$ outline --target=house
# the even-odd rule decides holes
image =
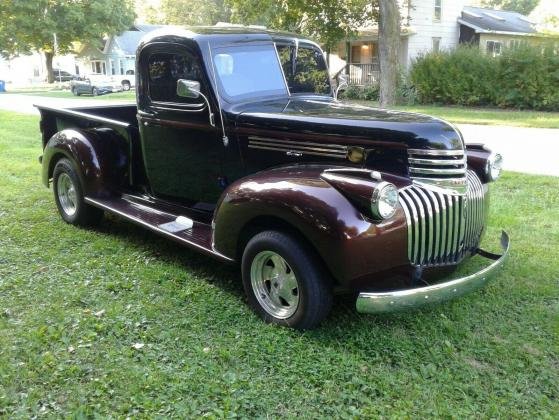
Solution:
[[[530,21],[526,16],[515,12],[496,10],[491,10],[475,7],[464,7],[461,17],[457,20],[460,26],[460,37],[459,42],[477,45],[484,51],[494,56],[500,55],[504,48],[509,47],[514,47],[531,39],[541,39],[546,38],[535,29],[535,23]]]
[[[405,71],[409,69],[417,57],[426,52],[452,49],[463,43],[478,45],[482,50],[494,55],[499,55],[504,48],[516,45],[523,40],[537,40],[542,38],[528,18],[518,13],[486,9],[479,7],[480,0],[400,0],[400,9],[402,21],[400,52],[400,65]],[[364,85],[375,83],[378,79],[379,72],[378,47],[378,26],[372,25],[359,29],[357,37],[341,42],[331,54],[330,67],[333,75],[343,70],[348,74],[349,84]]]
[[[114,35],[109,37],[98,44],[88,44],[82,45],[77,54],[80,74],[88,74],[93,73],[111,75],[117,75],[134,74],[136,49],[142,37],[147,33],[161,27],[160,25],[136,24],[128,30],[118,35]]]

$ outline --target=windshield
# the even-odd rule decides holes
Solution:
[[[233,99],[242,99],[248,97],[254,97],[276,95],[287,95],[287,89],[274,47],[270,45],[231,47],[215,50],[213,59],[218,78],[226,97]]]
[[[292,44],[280,44],[275,47],[271,44],[257,46],[253,45],[235,46],[214,50],[213,59],[218,81],[225,97],[232,101],[255,97],[295,94],[308,94],[331,95],[331,89],[327,67],[322,52],[318,48],[308,45],[296,47]]]
[[[288,85],[291,94],[314,94],[329,95],[331,92],[328,70],[322,52],[314,46],[299,46],[284,44],[278,44],[277,47],[279,57]]]

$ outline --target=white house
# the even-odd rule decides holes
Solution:
[[[511,46],[522,40],[529,39],[537,39],[541,36],[527,17],[518,13],[480,8],[480,0],[400,0],[400,8],[402,20],[400,65],[405,70],[409,69],[415,59],[423,53],[456,48],[461,43],[479,45],[480,49],[494,55],[500,54],[503,48]],[[362,85],[374,83],[378,78],[379,71],[378,50],[378,26],[372,25],[360,29],[356,38],[339,43],[337,49],[331,54],[330,67],[332,75],[345,70],[351,84]]]
[[[141,38],[147,33],[160,27],[159,25],[135,24],[130,30],[109,37],[98,44],[87,44],[82,46],[77,55],[78,59],[80,74],[87,74],[96,73],[98,74],[117,75],[134,74],[136,50]]]

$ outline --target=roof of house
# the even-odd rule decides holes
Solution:
[[[525,16],[519,13],[515,12],[500,10],[495,10],[468,6],[463,8],[462,15],[458,22],[471,28],[480,33],[498,33],[515,35],[528,35],[537,33],[533,23]]]
[[[131,29],[113,37],[112,38],[115,42],[117,48],[121,50],[124,55],[134,55],[142,37],[147,33],[163,27],[163,25],[136,24]],[[105,54],[109,53],[109,49],[111,44],[111,38],[109,38],[106,43],[103,52]]]

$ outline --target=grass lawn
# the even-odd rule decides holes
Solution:
[[[77,100],[82,99],[123,100],[128,100],[135,101],[136,99],[134,90],[113,93],[96,96],[89,95],[85,95],[75,96],[68,90],[53,90],[49,91],[28,91],[22,92],[14,91],[6,92],[8,93],[12,93],[30,96],[32,96],[73,99]]]
[[[538,128],[551,128],[555,129],[559,128],[559,112],[549,112],[495,109],[489,108],[478,108],[454,106],[418,105],[412,106],[399,106],[394,108],[400,110],[427,114],[459,124],[501,125]],[[379,106],[376,102],[356,100],[352,100],[351,102],[369,106]]]
[[[499,226],[508,229],[512,240],[511,258],[503,271],[488,288],[451,303],[409,313],[381,316],[365,316],[355,313],[352,302],[342,299],[321,329],[304,333],[263,324],[245,305],[237,269],[224,266],[111,216],[96,230],[78,229],[62,222],[56,212],[51,191],[42,187],[37,156],[41,154],[37,118],[0,111],[0,417],[137,416],[144,417],[165,416],[318,417],[410,417],[556,418],[559,414],[559,288],[559,178],[506,174],[493,188],[490,231],[485,242],[495,250]]]

